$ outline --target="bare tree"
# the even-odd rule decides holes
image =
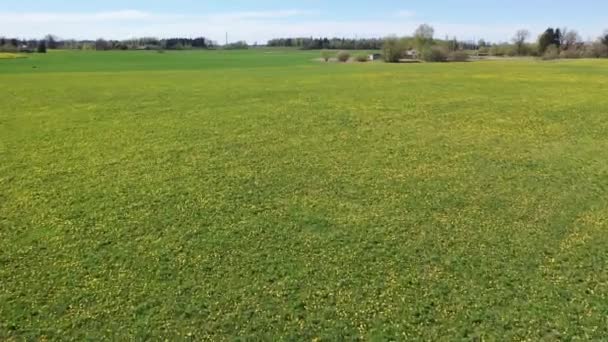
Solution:
[[[58,43],[60,39],[56,36],[51,34],[47,34],[44,39],[46,43],[46,47],[49,49],[57,49],[58,47]]]
[[[433,27],[427,24],[421,24],[416,30],[414,34],[414,37],[428,40],[432,40],[434,36],[435,31]]]
[[[576,46],[582,39],[578,32],[573,30],[571,30],[566,32],[563,36],[563,40],[562,47],[566,50]]]
[[[560,29],[558,37],[560,47],[565,48],[565,44],[566,42],[565,38],[569,31],[567,27],[564,27]]]
[[[530,33],[528,30],[522,29],[523,30],[518,30],[515,35],[512,39],[515,45],[516,45],[517,53],[519,55],[524,55],[526,51],[525,50],[525,44],[526,40],[530,37]]]
[[[414,33],[414,37],[418,50],[420,51],[432,44],[434,36],[435,31],[433,27],[427,24],[423,24],[418,27]]]

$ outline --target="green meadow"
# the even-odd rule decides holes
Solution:
[[[247,51],[170,52],[61,52],[0,61],[0,340],[446,340],[603,340],[608,334],[608,60],[555,61],[515,60],[439,64],[321,63],[319,52],[256,49]]]

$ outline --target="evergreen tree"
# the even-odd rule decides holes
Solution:
[[[558,27],[555,31],[553,39],[553,45],[558,46],[556,47],[560,48],[563,40],[563,37],[562,32]]]
[[[548,47],[555,44],[556,33],[554,29],[552,28],[548,28],[539,38],[538,45],[539,51],[541,54],[546,52]]]
[[[47,51],[47,46],[45,41],[43,40],[38,43],[37,50],[38,53],[46,53]]]

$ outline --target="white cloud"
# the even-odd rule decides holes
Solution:
[[[395,13],[395,16],[401,18],[411,18],[416,16],[416,14],[414,11],[406,10],[400,10]]]

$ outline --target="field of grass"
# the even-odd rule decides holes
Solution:
[[[280,340],[422,339],[427,340],[602,340],[608,332],[608,62],[591,60],[547,62],[527,61],[497,61],[451,64],[329,64],[315,62],[319,52],[265,50],[221,52],[56,52],[24,59],[0,61],[0,332],[0,339],[219,340],[245,339]]]
[[[231,68],[291,67],[300,65],[320,56],[319,52],[310,51],[304,52],[291,49],[258,49],[254,51],[242,50],[201,52],[197,51],[166,51],[162,53],[154,51],[133,51],[129,52],[117,51],[98,52],[94,51],[51,51],[47,54],[33,54],[27,59],[0,64],[0,75],[10,73],[22,73],[31,71],[56,73],[61,72],[120,72],[147,71],[177,71],[181,70],[200,71],[219,70]]]

